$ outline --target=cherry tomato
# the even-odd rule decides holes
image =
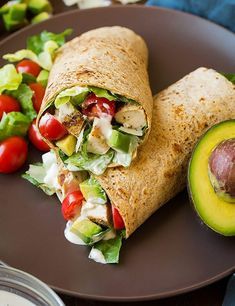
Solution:
[[[16,66],[17,71],[20,73],[25,73],[33,75],[35,77],[37,77],[39,74],[41,70],[41,67],[36,63],[30,60],[25,59],[25,60],[20,61]]]
[[[104,98],[100,98],[95,96],[95,94],[90,94],[83,103],[83,108],[84,106],[83,113],[83,114],[89,117],[100,117],[101,114],[104,113],[109,115],[113,117],[115,114],[116,109],[115,108],[115,101],[109,101],[108,99]]]
[[[0,143],[0,173],[11,173],[19,169],[25,162],[27,158],[28,148],[27,142],[21,137],[17,136],[13,136],[1,142]]]
[[[38,113],[40,109],[42,102],[43,99],[45,94],[45,88],[39,83],[33,83],[29,84],[29,86],[34,93],[32,99],[34,108],[36,111]]]
[[[58,140],[65,136],[67,134],[67,130],[66,129],[54,116],[49,113],[45,113],[42,117],[39,122],[39,130],[43,137],[51,141],[54,140]]]
[[[36,119],[34,119],[33,122],[32,122],[28,132],[28,135],[31,142],[37,149],[44,152],[48,152],[50,149],[50,148],[46,142],[43,139],[36,126]]]
[[[66,220],[70,220],[74,218],[80,211],[82,204],[84,198],[80,190],[78,190],[70,193],[66,196],[62,203],[62,212],[63,216]]]
[[[2,94],[1,96],[0,94],[0,121],[4,112],[7,113],[14,111],[20,111],[20,105],[18,101],[14,98],[10,96]]]
[[[113,223],[114,227],[116,230],[120,230],[126,227],[125,226],[125,225],[123,220],[118,210],[112,205],[112,209]]]

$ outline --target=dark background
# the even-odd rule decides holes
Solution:
[[[154,305],[159,306],[221,306],[225,292],[228,277],[214,284],[193,292],[175,297],[166,299],[147,302],[124,303],[102,302],[86,300],[82,300],[77,298],[60,294],[60,296],[64,302],[68,306],[101,306],[121,305],[126,306],[132,304],[133,306],[136,305],[150,306]],[[67,7],[63,4],[62,0],[51,0],[54,10],[54,14],[56,14],[73,9],[76,9],[76,6],[71,7]],[[9,35],[5,31],[1,22],[0,23],[0,40]],[[6,1],[0,0],[0,5],[3,5]],[[142,1],[139,3],[143,3],[146,1]],[[115,1],[113,1],[113,2],[115,6]]]

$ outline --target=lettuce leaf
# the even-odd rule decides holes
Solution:
[[[0,69],[0,94],[5,90],[15,90],[18,88],[22,81],[22,75],[17,72],[15,66],[11,64],[7,64]]]
[[[110,91],[109,91],[105,89],[89,86],[89,90],[94,93],[97,97],[105,98],[109,100],[110,101],[116,100],[115,94],[114,96]]]
[[[41,32],[39,35],[35,35],[28,38],[27,43],[27,49],[31,50],[32,51],[37,55],[39,55],[44,49],[44,44],[49,41],[54,41],[59,47],[63,45],[65,42],[65,40],[66,36],[70,35],[73,31],[72,29],[67,29],[63,32],[58,34],[46,31]]]
[[[46,70],[50,70],[52,66],[55,52],[59,47],[57,43],[53,41],[48,41],[44,44],[43,49],[42,53],[37,54],[32,51],[33,50],[23,49],[11,54],[12,53],[7,54],[3,56],[4,59],[9,61],[10,62],[17,62],[22,60],[26,58],[31,60],[35,62],[44,69]]]
[[[55,190],[48,187],[43,181],[44,177],[45,177],[46,173],[45,169],[42,164],[38,164],[36,165],[30,165],[29,169],[26,173],[22,175],[22,179],[23,178],[27,180],[32,184],[41,189],[48,195],[53,195],[55,192]]]
[[[55,107],[58,108],[62,105],[69,102],[76,106],[82,103],[85,99],[89,92],[88,88],[76,86],[77,87],[74,87],[66,89],[60,93],[59,94],[56,98],[55,101]]]
[[[69,165],[76,166],[80,171],[82,170],[86,170],[91,172],[96,175],[101,175],[105,171],[107,167],[111,162],[115,153],[111,150],[109,150],[106,154],[102,155],[89,154],[88,153],[86,157],[84,154],[78,153],[74,154],[66,160],[65,159],[65,163]]]
[[[122,239],[121,236],[116,236],[118,237],[108,240],[102,240],[96,243],[93,247],[90,253],[89,258],[94,259],[92,255],[92,251],[93,253],[95,249],[101,252],[105,260],[106,261],[101,263],[118,263],[119,261],[119,255],[122,243]]]
[[[56,178],[58,174],[58,167],[55,152],[54,154],[53,150],[42,155],[42,157],[43,163],[39,163],[32,165],[29,166],[29,170],[23,175],[21,176],[30,182],[34,185],[43,190],[46,194],[51,195],[52,195],[57,192],[57,189]]]
[[[24,84],[20,84],[20,85],[17,90],[13,91],[9,91],[6,93],[17,99],[20,103],[23,114],[27,116],[30,120],[31,121],[38,116],[33,106],[32,98],[33,96],[33,92],[28,85]]]
[[[0,141],[12,136],[25,136],[29,127],[30,123],[30,119],[26,116],[20,112],[11,112],[7,114],[5,112],[0,122]]]

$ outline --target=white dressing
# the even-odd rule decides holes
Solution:
[[[106,264],[106,261],[104,256],[101,251],[93,247],[90,252],[89,257],[90,259],[94,260],[94,261],[99,263]]]
[[[70,242],[74,244],[82,245],[86,245],[82,239],[72,232],[70,230],[72,226],[73,222],[72,221],[68,221],[66,225],[66,227],[64,231],[64,235],[66,239]]]

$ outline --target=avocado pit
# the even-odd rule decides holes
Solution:
[[[231,138],[223,141],[218,144],[212,152],[209,158],[209,173],[210,181],[218,197],[227,202],[231,203],[235,203],[235,138]]]

